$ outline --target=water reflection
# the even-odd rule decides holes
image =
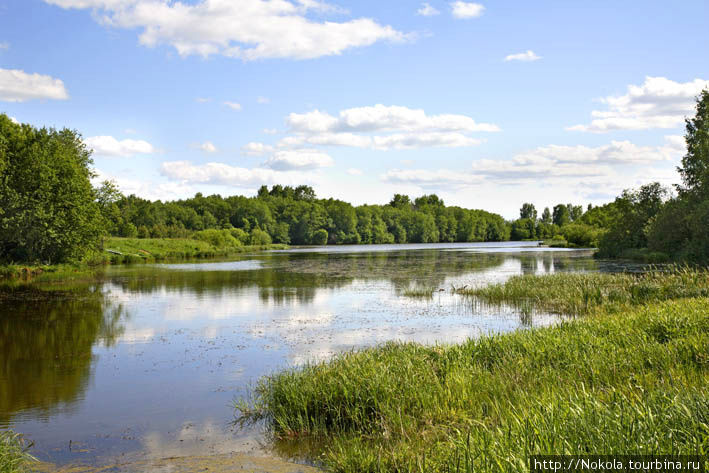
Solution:
[[[95,288],[78,291],[55,293],[48,299],[46,294],[30,291],[16,292],[0,301],[0,383],[0,426],[6,425],[15,413],[32,410],[24,415],[45,419],[53,412],[70,410],[87,388],[93,358],[92,347],[98,343],[108,347],[113,345],[122,332],[124,315],[122,307],[107,299],[101,291]]]
[[[101,282],[46,300],[24,297],[0,301],[0,422],[24,433],[37,444],[36,455],[61,463],[79,459],[92,462],[133,451],[152,458],[180,454],[190,449],[215,452],[252,451],[260,432],[233,433],[229,424],[232,398],[246,394],[250,385],[265,374],[309,360],[325,359],[341,351],[399,339],[424,343],[454,343],[486,333],[554,323],[558,316],[530,312],[519,308],[478,305],[451,292],[450,287],[475,286],[504,281],[512,275],[604,269],[585,252],[518,252],[506,244],[503,254],[484,246],[485,252],[461,251],[461,245],[442,245],[411,250],[311,252],[295,251],[246,256],[236,262],[119,267],[109,269]],[[431,299],[413,299],[402,295],[410,287],[437,288]],[[83,448],[69,450],[67,438]]]

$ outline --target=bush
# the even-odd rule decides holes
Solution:
[[[228,230],[209,229],[194,233],[194,239],[207,242],[217,248],[222,248],[237,247],[242,245],[241,242],[232,235],[232,230]]]
[[[573,223],[562,227],[561,231],[566,241],[575,247],[590,248],[597,247],[600,239],[604,232],[604,231],[589,225]]]
[[[251,231],[250,240],[250,245],[257,246],[264,246],[272,244],[272,240],[268,233],[262,230],[256,228]]]
[[[326,245],[328,240],[328,232],[324,229],[320,229],[315,232],[314,233],[311,239],[311,243],[314,245]]]

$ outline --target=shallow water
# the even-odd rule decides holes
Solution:
[[[592,260],[590,251],[537,249],[534,244],[488,244],[392,245],[298,249],[243,256],[239,261],[146,265],[110,268],[100,281],[66,288],[50,301],[28,295],[0,301],[0,428],[13,428],[34,442],[33,454],[43,460],[59,464],[78,462],[93,464],[121,461],[143,461],[188,455],[229,454],[263,455],[274,454],[259,428],[239,432],[233,426],[232,399],[243,396],[260,376],[310,360],[322,360],[343,351],[395,340],[429,343],[454,343],[483,334],[553,324],[559,315],[522,313],[511,307],[487,307],[453,294],[450,288],[502,282],[514,274],[538,274],[565,271],[611,271],[623,268]],[[406,297],[404,290],[415,287],[436,289],[431,299]]]

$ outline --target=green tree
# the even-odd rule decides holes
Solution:
[[[563,204],[559,204],[553,207],[553,215],[552,220],[555,225],[561,227],[571,222],[571,217],[569,211],[569,206]]]
[[[534,205],[530,203],[524,203],[520,210],[520,219],[528,219],[537,220],[537,211]]]
[[[700,195],[706,199],[709,195],[709,90],[705,89],[701,93],[697,100],[696,113],[694,117],[686,120],[686,128],[685,139],[687,147],[687,151],[678,170],[683,180],[683,186],[679,186],[680,193],[684,195]]]
[[[552,222],[552,216],[549,207],[545,207],[544,211],[543,211],[541,219],[542,223],[547,224],[551,224]]]
[[[99,247],[103,228],[99,205],[96,201],[97,195],[89,180],[93,177],[91,154],[76,131],[65,129],[59,130],[33,127],[27,124],[21,125],[12,122],[7,115],[0,114],[0,236],[0,261],[56,263],[82,259],[90,251]]]

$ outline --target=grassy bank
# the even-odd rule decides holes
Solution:
[[[678,271],[670,275],[640,278],[644,283],[623,276],[585,275],[544,276],[510,281],[509,294],[535,295],[541,307],[577,307],[584,285],[601,287],[601,294],[621,291],[623,303],[583,308],[588,315],[550,327],[485,337],[454,346],[428,346],[395,343],[338,356],[330,362],[306,365],[261,380],[250,403],[239,402],[240,421],[265,419],[276,438],[309,439],[315,446],[311,454],[335,472],[380,472],[525,471],[528,455],[537,453],[574,454],[681,453],[707,455],[709,445],[709,298],[686,298],[706,291],[706,273]],[[648,287],[662,286],[650,297],[640,294]],[[524,282],[527,290],[514,289]],[[695,291],[688,284],[700,283]]]
[[[48,265],[26,264],[14,264],[0,265],[0,281],[59,281],[83,279],[93,276],[108,264],[125,264],[149,262],[234,256],[245,253],[288,248],[288,246],[279,244],[260,245],[218,246],[204,241],[192,239],[170,239],[166,238],[152,239],[124,238],[112,237],[105,240],[103,252],[92,253],[84,261],[73,264]]]
[[[28,471],[27,466],[30,462],[34,460],[27,452],[27,447],[20,436],[10,431],[0,431],[0,473],[19,473]]]
[[[169,239],[165,238],[151,239],[125,238],[111,237],[104,242],[104,247],[108,253],[111,263],[127,263],[147,261],[160,261],[174,259],[207,258],[216,257],[228,257],[243,253],[276,249],[286,249],[287,245],[276,244],[262,245],[242,245],[218,246],[204,241],[192,239]]]

